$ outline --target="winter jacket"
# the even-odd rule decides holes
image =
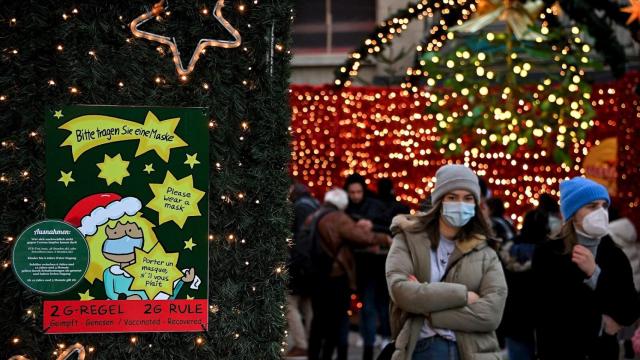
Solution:
[[[306,296],[310,290],[310,284],[307,283],[307,279],[302,274],[301,262],[295,261],[296,253],[298,253],[298,241],[297,236],[309,215],[318,209],[320,205],[317,200],[308,195],[303,195],[294,202],[294,217],[291,228],[293,236],[294,244],[289,250],[288,269],[289,267],[289,280],[288,287],[292,294]]]
[[[378,200],[369,196],[365,196],[360,203],[356,204],[351,201],[345,211],[353,220],[357,221],[361,219],[365,219],[370,220],[373,224],[373,230],[377,232],[388,232],[389,228],[388,224],[385,224],[384,211],[383,204]]]
[[[411,358],[420,334],[425,318],[429,318],[432,327],[454,330],[461,360],[471,360],[500,359],[500,350],[495,332],[501,320],[507,293],[507,288],[501,264],[495,251],[488,246],[484,237],[478,237],[462,242],[456,242],[456,247],[449,260],[446,273],[442,282],[430,283],[430,242],[422,220],[423,215],[410,216],[401,215],[394,218],[391,229],[394,234],[394,239],[386,263],[386,274],[388,289],[392,300],[391,309],[391,327],[396,349],[392,357],[393,360],[405,360]],[[476,292],[481,298],[473,304],[467,305],[467,291]],[[409,281],[409,275],[414,275],[419,281]]]
[[[617,359],[618,344],[615,336],[610,336],[602,332],[602,315],[607,314],[620,325],[628,326],[638,318],[640,309],[633,283],[629,262],[623,252],[615,245],[610,237],[604,236],[598,246],[595,260],[601,270],[595,290],[585,284],[586,275],[571,259],[571,252],[565,254],[563,240],[559,239],[549,241],[538,246],[533,257],[532,268],[534,277],[536,345],[539,358],[543,360],[550,359]]]
[[[308,195],[303,195],[294,202],[294,220],[292,224],[292,230],[294,237],[299,232],[309,215],[318,209],[320,205],[318,201],[312,197]]]
[[[613,221],[609,225],[609,234],[613,240],[623,251],[627,257],[631,266],[636,291],[640,291],[640,242],[637,241],[637,233],[635,227],[628,218],[623,218]]]
[[[503,319],[500,325],[501,333],[507,337],[531,343],[531,345],[534,341],[534,318],[533,311],[536,305],[533,299],[534,295],[532,290],[533,276],[531,268],[531,261],[535,247],[535,244],[521,242],[520,238],[516,236],[516,240],[508,242],[501,248],[500,255],[503,265],[507,284],[509,291],[505,307]]]
[[[335,277],[347,274],[351,289],[356,289],[356,282],[355,265],[350,246],[361,247],[376,245],[384,245],[388,244],[388,238],[386,234],[371,232],[359,226],[343,211],[333,211],[322,217],[318,223],[317,230],[325,248],[335,260],[333,263],[330,276]]]

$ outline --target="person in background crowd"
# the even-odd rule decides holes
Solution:
[[[345,181],[344,189],[348,194],[349,200],[349,204],[345,212],[349,215],[356,221],[364,219],[370,221],[373,230],[379,232],[388,232],[388,224],[386,224],[384,217],[384,211],[382,203],[374,197],[374,195],[368,187],[364,177],[358,174],[350,174]]]
[[[560,183],[561,211],[565,221],[559,233],[552,240],[537,246],[532,263],[536,308],[536,342],[539,359],[618,359],[619,346],[616,335],[622,327],[632,324],[640,314],[640,308],[634,286],[631,268],[625,255],[607,234],[609,223],[607,209],[611,201],[605,187],[585,178],[578,177]]]
[[[497,225],[491,217],[491,212],[489,207],[486,201],[491,198],[491,193],[486,183],[482,178],[478,176],[478,180],[480,188],[480,207],[481,213],[485,218],[490,225],[492,229],[499,227],[499,223]],[[495,232],[492,231],[493,234],[487,240],[490,247],[497,251],[499,251],[502,244],[502,239],[495,236]],[[500,337],[501,345],[502,343],[502,338]]]
[[[509,241],[511,241],[516,234],[516,230],[511,221],[505,217],[505,208],[504,201],[500,198],[492,197],[486,200],[487,207],[488,207],[493,230],[497,238],[499,238],[503,244]]]
[[[310,295],[310,284],[305,283],[298,263],[292,261],[296,247],[297,242],[296,236],[299,232],[308,216],[318,209],[320,205],[318,201],[312,197],[307,187],[299,183],[295,183],[290,187],[289,200],[292,202],[294,210],[294,220],[291,228],[294,246],[290,247],[289,262],[289,288],[290,292],[287,296],[287,311],[288,329],[293,341],[293,345],[286,355],[291,357],[307,355],[308,341],[312,315],[312,311]]]
[[[373,358],[378,323],[380,323],[383,336],[389,336],[388,323],[388,300],[386,293],[386,285],[383,281],[384,272],[385,252],[381,253],[378,249],[363,249],[354,252],[358,277],[357,291],[363,305],[360,314],[360,332],[364,343],[363,360],[372,360]],[[374,197],[373,193],[367,188],[365,178],[358,174],[353,174],[347,177],[344,187],[349,196],[349,204],[345,212],[362,226],[368,226],[372,231],[389,233],[390,220],[387,220],[383,203]],[[348,331],[343,330],[339,353],[343,354]]]
[[[386,251],[382,250],[370,258],[372,274],[359,274],[359,278],[364,280],[358,284],[362,292],[363,307],[361,312],[362,326],[363,328],[361,332],[363,337],[365,345],[363,356],[363,360],[368,360],[373,358],[373,345],[377,328],[376,317],[379,319],[379,334],[382,336],[381,349],[389,343],[391,334],[389,324],[389,300],[384,269],[386,258]],[[382,206],[382,216],[386,230],[390,227],[392,219],[397,215],[402,214],[409,214],[410,208],[404,204],[396,200],[392,181],[386,177],[378,181],[376,197]],[[370,256],[367,254],[363,254],[360,258]]]
[[[509,360],[535,360],[534,325],[534,310],[536,306],[532,289],[533,277],[531,267],[533,255],[536,245],[546,241],[549,235],[548,214],[540,210],[532,210],[525,214],[521,231],[513,240],[506,243],[502,248],[500,254],[505,270],[505,274],[509,292],[506,303],[503,320],[500,326],[502,334],[506,337],[506,344]]]
[[[325,194],[324,204],[318,212],[322,211],[326,213],[317,221],[317,233],[323,249],[331,260],[327,275],[322,273],[312,285],[312,302],[314,315],[312,321],[309,345],[309,360],[321,359],[326,360],[331,359],[339,340],[340,329],[346,317],[349,306],[351,289],[355,288],[356,278],[354,262],[350,246],[363,247],[377,245],[389,246],[391,239],[388,234],[371,232],[355,222],[343,211],[347,208],[349,199],[346,192],[341,189],[332,189]],[[315,212],[306,220],[313,222]]]
[[[430,193],[425,200],[421,203],[420,204],[419,210],[424,213],[427,213],[432,207],[432,201]]]
[[[392,179],[384,178],[378,181],[377,186],[377,199],[382,203],[383,213],[383,218],[387,227],[390,227],[392,219],[397,215],[410,213],[410,207],[396,200],[396,196]]]
[[[477,177],[471,169],[461,165],[448,165],[440,168],[436,174],[437,181],[432,193],[433,208],[430,212],[413,216],[401,215],[395,218],[392,225],[394,240],[388,255],[386,266],[388,289],[392,299],[391,324],[395,345],[394,360],[451,359],[499,359],[500,350],[495,331],[501,319],[507,294],[507,288],[501,264],[495,251],[488,246],[487,239],[492,230],[480,210],[480,189]]]
[[[538,208],[548,214],[549,218],[549,222],[550,234],[554,235],[558,233],[562,226],[562,220],[559,203],[557,199],[551,195],[546,193],[540,194]]]
[[[619,246],[628,258],[632,270],[634,285],[637,293],[640,291],[640,242],[637,241],[637,232],[635,227],[631,221],[625,217],[621,217],[616,209],[612,205],[609,208],[609,234],[615,244]],[[633,359],[635,356],[632,346],[631,339],[637,327],[637,322],[633,325],[625,328],[621,331],[620,336],[624,341],[624,359]]]

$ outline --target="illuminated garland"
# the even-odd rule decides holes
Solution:
[[[550,152],[535,144],[533,148],[521,147],[510,155],[502,144],[489,151],[466,151],[449,158],[445,157],[445,150],[436,144],[439,138],[437,123],[422,112],[429,101],[424,92],[416,93],[396,87],[354,87],[346,89],[336,89],[330,86],[321,87],[297,86],[292,88],[291,101],[293,114],[292,125],[292,160],[290,170],[294,178],[310,187],[313,193],[320,198],[329,187],[342,186],[347,175],[356,171],[366,177],[374,191],[377,179],[388,178],[394,180],[397,199],[409,203],[415,210],[434,186],[433,178],[438,167],[448,163],[467,164],[486,180],[494,195],[503,198],[507,204],[507,213],[514,221],[520,221],[525,211],[538,204],[538,195],[545,192],[558,196],[558,181],[583,173],[583,162],[590,149],[608,137],[619,137],[619,159],[626,164],[618,169],[618,204],[622,211],[640,221],[639,213],[630,210],[640,207],[640,169],[637,165],[639,147],[635,136],[640,130],[640,123],[636,121],[640,114],[640,100],[633,90],[640,79],[639,73],[629,73],[622,79],[614,82],[593,85],[590,103],[596,114],[583,142],[571,154],[573,165],[555,163]]]
[[[339,87],[351,85],[352,81],[358,74],[358,70],[362,62],[371,57],[377,58],[385,47],[390,46],[391,41],[407,27],[408,23],[416,19],[421,20],[439,15],[442,19],[434,27],[441,31],[442,21],[449,21],[447,26],[452,26],[450,20],[465,22],[472,13],[476,11],[476,1],[459,0],[459,5],[454,5],[454,0],[435,1],[423,0],[416,3],[411,3],[406,7],[389,16],[366,37],[360,46],[351,52],[348,59],[336,68],[334,84]],[[622,10],[629,8],[624,4],[620,4],[613,0],[592,1],[578,0],[543,0],[547,8],[554,8],[554,12],[559,12],[559,6],[564,13],[581,26],[585,27],[589,35],[594,41],[594,48],[602,56],[614,75],[621,76],[625,71],[626,57],[623,46],[617,39],[612,24],[617,24],[628,29],[634,39],[640,42],[640,23],[636,21],[629,24],[630,14]],[[427,49],[427,45],[439,39],[443,42],[441,35],[433,36],[434,28],[431,28],[424,41],[416,47],[416,64],[422,57],[424,51],[434,51]],[[407,69],[408,78],[404,87],[411,89],[421,84],[416,80],[413,67]],[[459,16],[456,18],[445,20],[455,14]]]
[[[440,48],[446,40],[446,34],[448,27],[457,24],[461,24],[462,19],[466,19],[475,9],[475,0],[459,0],[457,5],[454,0],[445,0],[441,2],[434,0],[422,0],[418,2],[409,4],[405,9],[400,10],[388,18],[375,28],[373,32],[369,34],[360,47],[352,51],[345,63],[335,70],[336,78],[334,82],[335,86],[350,86],[353,78],[357,76],[361,64],[370,56],[377,56],[390,44],[393,39],[407,29],[409,22],[416,19],[420,20],[433,17],[437,14],[441,14],[441,18],[438,23],[433,25],[427,40],[422,44],[417,46],[417,52],[424,48]]]

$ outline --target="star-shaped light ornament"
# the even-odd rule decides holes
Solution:
[[[626,23],[628,25],[634,22],[635,21],[640,21],[640,0],[629,0],[629,6],[624,7],[619,11],[624,12],[629,14],[629,17]]]
[[[196,64],[206,47],[211,47],[234,48],[240,46],[241,42],[241,37],[239,33],[227,20],[223,18],[221,9],[224,7],[224,0],[217,0],[213,14],[217,21],[233,36],[234,40],[200,39],[197,46],[192,55],[187,67],[185,68],[182,62],[175,37],[164,36],[140,30],[139,27],[148,21],[160,15],[160,13],[166,11],[168,7],[168,0],[163,0],[153,5],[152,9],[133,20],[130,25],[130,29],[135,37],[147,39],[151,41],[155,41],[168,46],[172,52],[176,70],[179,76],[188,76],[194,69]]]

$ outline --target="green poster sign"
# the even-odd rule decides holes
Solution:
[[[150,308],[127,301],[122,303],[113,328],[103,326],[94,330],[111,331],[201,331],[206,326],[208,260],[208,191],[209,177],[208,124],[204,108],[185,108],[101,106],[68,106],[51,109],[46,116],[46,209],[48,218],[62,219],[76,228],[86,239],[90,255],[88,268],[81,281],[73,290],[49,297],[45,303],[45,328],[52,332],[92,332],[94,328],[71,325],[57,329],[55,324],[61,324],[60,311],[70,301],[89,301],[100,306],[100,301],[123,300],[148,301]],[[182,300],[204,308],[204,312],[189,312],[189,316],[170,313]],[[169,315],[175,316],[158,324],[152,321]],[[181,319],[180,326],[170,322]],[[130,320],[126,325],[122,323],[123,318]]]
[[[13,249],[13,268],[17,277],[22,284],[32,290],[44,294],[57,294],[71,289],[81,281],[85,274],[89,264],[89,251],[87,243],[81,233],[74,227],[64,222],[56,220],[46,220],[31,225],[19,236]]]

